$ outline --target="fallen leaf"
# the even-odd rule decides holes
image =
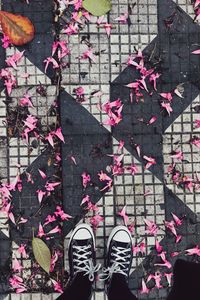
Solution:
[[[84,8],[90,13],[95,16],[100,16],[104,15],[110,11],[112,7],[111,1],[109,0],[84,0],[83,3],[83,8]]]
[[[33,238],[32,243],[33,252],[36,260],[38,263],[42,268],[44,270],[48,273],[50,272],[51,258],[51,254],[49,249],[45,243],[39,238]]]
[[[0,22],[2,29],[3,33],[7,36],[12,44],[19,46],[21,46],[31,41],[34,37],[35,30],[33,25],[31,21],[26,17],[20,15],[16,15],[8,12],[2,11],[0,11]]]

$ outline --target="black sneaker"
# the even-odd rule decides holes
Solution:
[[[94,280],[94,274],[99,270],[101,265],[97,264],[99,265],[94,266],[95,260],[95,240],[93,232],[91,227],[87,224],[81,224],[77,226],[76,226],[70,238],[68,254],[69,258],[70,276],[70,281],[74,278],[77,273],[82,273],[84,277],[85,276],[88,276],[89,279],[92,283]]]
[[[106,281],[106,285],[108,285],[114,273],[115,274],[119,274],[125,278],[127,280],[128,280],[129,274],[131,268],[133,255],[132,248],[133,244],[131,235],[126,226],[116,226],[112,231],[109,237],[107,245],[107,259],[106,268],[103,268],[103,272],[100,276],[100,279]]]

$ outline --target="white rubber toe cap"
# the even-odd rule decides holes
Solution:
[[[77,240],[83,240],[92,239],[90,238],[94,239],[94,235],[92,229],[90,225],[86,224],[82,223],[84,224],[81,224],[77,225],[73,232],[72,233],[71,238]]]
[[[117,226],[111,231],[108,241],[108,248],[111,240],[112,240],[123,243],[132,243],[132,238],[130,233],[127,227],[125,226]]]

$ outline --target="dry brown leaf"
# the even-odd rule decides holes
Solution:
[[[17,46],[21,46],[31,41],[34,37],[35,30],[33,25],[31,21],[26,17],[20,15],[16,15],[8,12],[2,11],[0,11],[0,22],[2,29],[3,33],[8,36],[12,44],[16,45]]]

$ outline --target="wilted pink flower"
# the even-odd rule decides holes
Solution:
[[[195,126],[195,128],[200,128],[200,120],[196,120],[198,119],[194,120]]]
[[[54,69],[59,68],[59,66],[56,60],[52,57],[48,57],[44,60],[45,66],[45,74],[46,72],[48,67],[50,63],[51,63]]]
[[[152,221],[147,219],[144,219],[145,225],[146,223],[146,228],[145,232],[150,235],[156,236],[158,231],[158,228],[156,224],[154,224],[156,223]]]
[[[155,281],[156,286],[158,289],[162,288],[162,285],[160,284],[162,276],[163,275],[159,272],[156,272],[154,276],[154,274],[150,274],[147,279],[147,283],[152,279],[156,280]]]
[[[199,149],[200,147],[200,139],[196,137],[195,137],[191,140],[191,144],[192,144],[198,147]]]
[[[112,178],[111,178],[105,173],[101,170],[101,171],[102,172],[98,173],[99,179],[101,182],[105,181],[106,183],[105,187],[102,189],[100,190],[102,191],[108,189],[110,190],[112,186],[113,181]]]
[[[96,215],[90,218],[90,223],[95,231],[99,226],[99,223],[103,221],[104,221],[104,219],[101,215],[97,214]]]
[[[138,171],[138,168],[134,163],[130,166],[126,167],[127,170],[131,172],[130,173],[134,176]]]
[[[156,164],[156,162],[155,158],[146,156],[145,154],[143,157],[146,161],[147,159],[147,164],[145,165],[145,169],[149,169],[151,166]]]
[[[77,96],[81,96],[85,94],[84,88],[80,86],[81,87],[78,87],[74,90],[76,95]]]
[[[114,19],[122,24],[126,24],[128,19],[128,13],[125,13],[121,15],[118,17]]]
[[[163,252],[160,254],[159,255],[161,258],[163,262],[164,263],[156,263],[155,266],[165,267],[169,269],[173,266],[171,264],[166,258],[166,256],[164,252]]]
[[[27,254],[25,249],[26,247],[26,245],[22,244],[21,244],[17,251],[21,254],[23,258],[27,258]]]
[[[192,255],[195,255],[200,256],[200,249],[198,245],[196,245],[196,247],[190,249],[184,250],[186,251],[186,255],[190,255],[188,256]]]
[[[7,35],[3,34],[3,38],[1,39],[2,43],[2,47],[6,49],[7,48],[11,45],[11,43],[9,37]]]
[[[92,49],[90,48],[84,52],[80,57],[80,59],[85,59],[83,60],[88,59],[91,61],[96,62],[96,56],[94,54]]]
[[[171,158],[179,160],[183,160],[184,159],[183,152],[181,151],[175,151],[174,154],[171,155]]]
[[[89,182],[90,184],[91,179],[90,175],[85,172],[83,172],[81,176],[82,178],[82,184],[84,188],[86,188],[88,184]]]
[[[67,220],[73,217],[67,214],[62,210],[60,206],[57,206],[56,208],[56,212],[53,213],[57,216],[61,216],[59,217],[64,221],[65,220]]]
[[[17,63],[20,61],[24,54],[24,51],[20,52],[17,52],[13,55],[7,58],[5,61],[6,62],[8,66],[13,67],[15,69],[17,69]]]
[[[149,81],[153,83],[154,89],[156,91],[157,91],[156,80],[162,75],[158,73],[154,74],[151,74],[149,80]]]
[[[21,97],[19,104],[20,102],[20,106],[24,106],[33,107],[33,105],[31,101],[30,96],[26,93],[23,97],[22,99]]]
[[[78,24],[76,23],[77,24],[72,24],[66,25],[68,26],[64,29],[64,33],[65,33],[70,36],[71,35],[79,33],[78,32]]]
[[[164,98],[170,102],[171,102],[173,98],[172,99],[172,94],[170,93],[160,93],[160,96]]]
[[[46,225],[55,221],[56,221],[56,220],[55,216],[48,215],[45,220],[47,221],[44,223],[44,226],[46,226]]]
[[[170,104],[171,103],[168,103],[162,102],[161,105],[165,110],[166,108],[167,113],[170,115],[171,112],[173,112],[173,110]]]

